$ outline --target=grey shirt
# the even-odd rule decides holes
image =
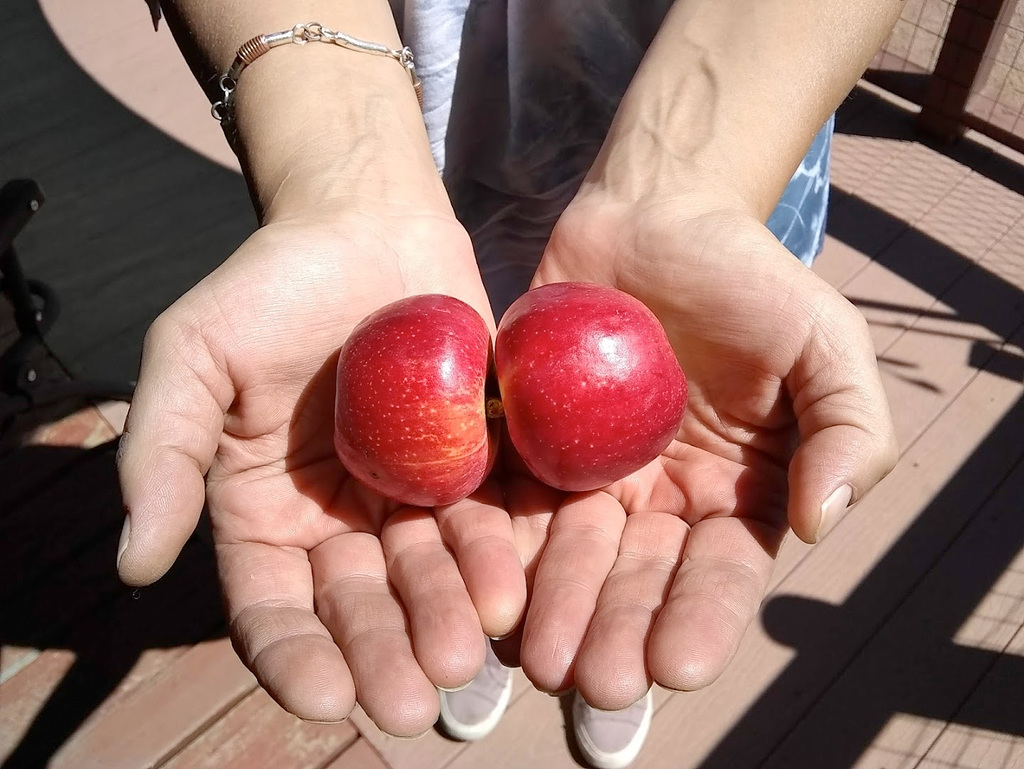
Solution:
[[[424,115],[434,154],[459,217],[473,239],[484,280],[498,316],[528,285],[555,221],[574,194],[602,144],[617,107],[672,1],[668,0],[392,0],[405,43],[413,49],[424,86]],[[768,223],[783,243],[808,265],[822,246],[828,190],[828,161],[832,124],[830,120],[820,133]]]

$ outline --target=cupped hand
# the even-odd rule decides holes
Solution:
[[[484,662],[484,635],[504,636],[520,622],[526,585],[498,490],[486,486],[470,499],[433,511],[403,507],[364,488],[343,470],[332,445],[336,353],[356,324],[379,307],[410,294],[444,293],[466,300],[494,327],[468,238],[450,213],[426,209],[358,205],[335,217],[282,219],[258,229],[226,262],[160,316],[146,336],[140,377],[119,453],[119,469],[128,519],[117,564],[126,583],[144,586],[159,578],[171,565],[195,526],[205,501],[208,505],[232,640],[242,660],[283,707],[303,719],[328,722],[345,719],[357,701],[385,732],[408,737],[432,726],[439,708],[435,687],[457,687],[471,680]]]
[[[688,206],[676,201],[627,205],[581,194],[560,218],[538,270],[534,284],[571,280],[612,285],[641,299],[661,320],[688,379],[689,404],[677,437],[659,458],[626,479],[591,493],[562,496],[555,516],[524,515],[516,523],[525,562],[537,561],[521,650],[523,669],[539,687],[554,693],[574,685],[591,705],[617,710],[640,698],[654,681],[673,690],[695,690],[714,681],[729,662],[766,592],[774,560],[789,527],[805,542],[817,542],[847,508],[889,472],[899,454],[865,319],[849,302],[791,255],[756,218],[737,210]]]

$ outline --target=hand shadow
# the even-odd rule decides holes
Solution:
[[[118,688],[147,651],[187,646],[224,636],[226,631],[212,552],[199,533],[191,538],[170,573],[152,587],[134,591],[120,583],[114,566],[123,515],[115,467],[116,439],[93,449],[29,445],[0,458],[0,494],[17,485],[19,495],[5,500],[0,526],[0,642],[5,648],[4,668],[0,672],[6,696],[19,702],[41,686],[55,686],[20,736],[10,741],[4,769],[44,766]]]

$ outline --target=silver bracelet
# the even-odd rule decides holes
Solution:
[[[237,50],[235,58],[229,69],[220,77],[218,84],[223,97],[212,105],[211,113],[220,124],[229,123],[234,119],[233,98],[241,73],[258,58],[274,47],[287,44],[303,45],[309,42],[331,43],[354,51],[382,55],[395,59],[405,68],[415,92],[419,103],[422,108],[422,83],[415,70],[413,53],[410,48],[392,49],[384,45],[365,41],[327,28],[315,21],[296,25],[290,30],[256,36],[246,42]]]

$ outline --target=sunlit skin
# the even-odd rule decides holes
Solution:
[[[388,204],[367,213],[349,213],[324,220],[289,219],[264,225],[230,258],[168,310],[147,334],[139,386],[129,415],[119,457],[125,504],[132,518],[131,536],[118,567],[129,584],[149,584],[166,570],[193,529],[206,499],[232,638],[240,656],[266,690],[289,712],[314,722],[346,719],[357,701],[385,732],[409,737],[429,729],[439,714],[436,686],[457,687],[470,681],[483,664],[485,635],[502,636],[518,625],[525,603],[525,579],[499,489],[488,485],[465,501],[433,509],[406,507],[366,487],[346,472],[335,452],[333,433],[338,350],[358,323],[381,307],[409,295],[440,293],[461,298],[494,328],[466,232],[443,207]]]
[[[755,218],[741,211],[712,209],[691,217],[680,217],[677,205],[619,206],[597,194],[580,196],[561,218],[539,268],[535,285],[577,279],[617,287],[639,298],[660,318],[687,377],[690,399],[680,429],[658,458],[630,476],[592,493],[565,494],[519,477],[508,485],[519,492],[518,502],[509,497],[517,538],[531,584],[531,601],[522,636],[521,660],[526,673],[540,689],[555,693],[574,685],[592,705],[607,709],[623,708],[641,697],[653,681],[674,690],[693,690],[709,684],[723,671],[760,606],[777,552],[790,525],[807,542],[818,539],[822,502],[842,482],[867,489],[892,467],[897,451],[865,321],[851,304],[792,256]]]

